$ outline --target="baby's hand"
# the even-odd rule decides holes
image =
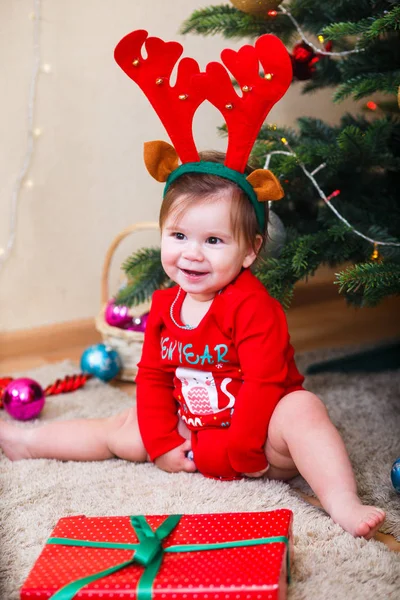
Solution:
[[[251,473],[244,473],[243,475],[247,477],[256,478],[262,477],[267,471],[268,469],[268,465],[265,469]]]
[[[193,461],[186,457],[186,453],[191,450],[191,444],[190,440],[187,440],[179,446],[160,456],[154,461],[156,466],[160,469],[169,472],[178,472],[183,471],[188,472],[192,472],[196,471],[196,467]]]

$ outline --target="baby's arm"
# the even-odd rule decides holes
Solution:
[[[230,431],[229,449],[228,450],[230,461],[234,469],[241,473],[255,477],[261,476],[267,470],[268,465],[264,449],[267,437],[269,422],[277,404],[285,392],[285,384],[288,372],[287,356],[289,345],[289,339],[285,315],[277,301],[266,295],[262,298],[258,295],[254,297],[247,297],[235,311],[234,342],[237,349],[243,379],[243,383],[236,400]]]

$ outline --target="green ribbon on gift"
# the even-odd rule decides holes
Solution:
[[[153,583],[161,565],[164,553],[205,551],[239,547],[252,546],[281,542],[285,543],[287,550],[287,566],[288,580],[290,581],[289,543],[287,536],[281,536],[217,543],[178,545],[163,548],[162,541],[174,530],[183,515],[170,515],[154,532],[143,516],[131,516],[130,520],[140,543],[125,543],[100,542],[67,538],[49,538],[47,543],[53,545],[79,546],[84,547],[134,550],[133,556],[128,560],[94,574],[76,580],[68,584],[56,592],[50,599],[55,600],[72,600],[77,593],[85,586],[95,581],[125,568],[136,562],[144,567],[144,571],[139,580],[137,588],[137,600],[151,600]]]

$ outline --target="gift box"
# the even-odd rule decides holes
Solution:
[[[62,518],[57,524],[21,590],[21,600],[67,600],[84,598],[158,600],[280,600],[286,599],[287,582],[290,575],[292,511],[284,509],[268,512],[252,512],[157,516],[99,517],[90,518],[83,516]]]

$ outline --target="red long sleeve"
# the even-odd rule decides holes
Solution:
[[[146,327],[146,331],[141,360],[138,365],[139,369],[136,379],[137,389],[137,405],[139,428],[145,448],[149,455],[151,460],[155,460],[159,456],[180,445],[184,440],[177,431],[178,419],[177,411],[178,407],[173,395],[174,386],[173,381],[173,374],[162,368],[160,350],[160,346],[162,322],[160,318],[161,312],[160,292],[154,292],[152,300],[152,304]]]

